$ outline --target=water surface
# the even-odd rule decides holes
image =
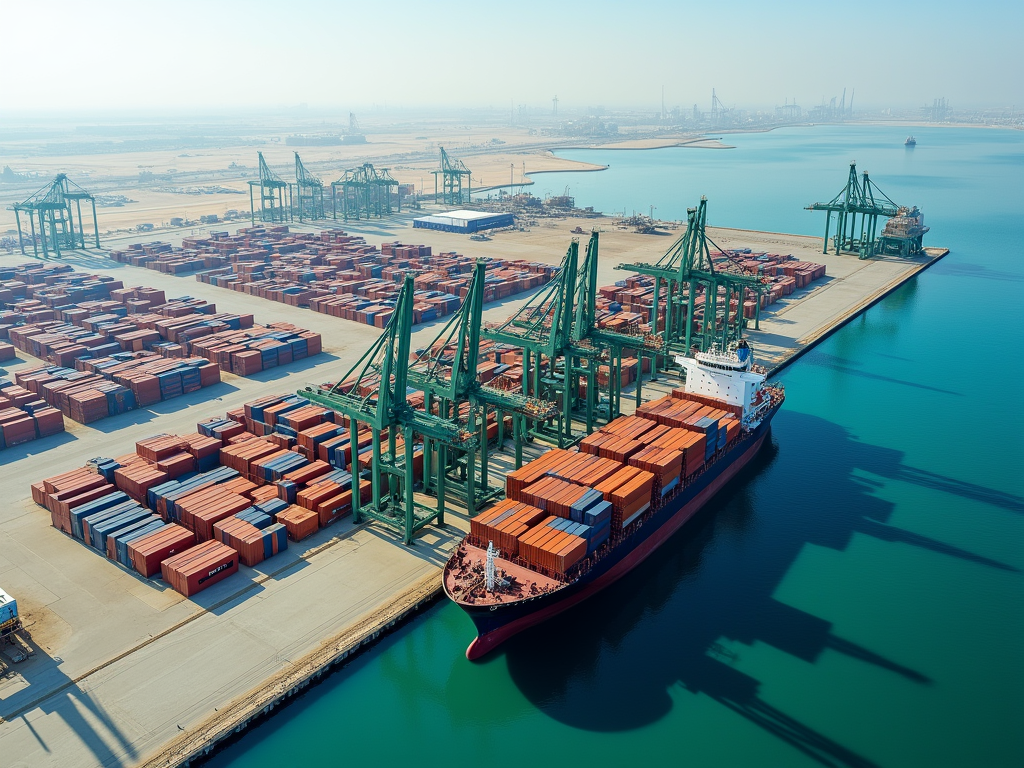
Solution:
[[[674,149],[640,152],[564,151],[564,156],[610,165],[604,173],[538,174],[534,193],[570,191],[580,206],[654,213],[677,220],[705,193],[710,224],[820,235],[825,220],[801,207],[837,194],[854,159],[893,200],[921,205],[931,229],[925,243],[952,248],[952,253],[819,346],[783,373],[789,399],[774,423],[772,444],[689,526],[634,572],[584,605],[514,639],[482,663],[469,663],[462,654],[474,631],[459,609],[443,601],[218,755],[210,765],[252,768],[290,765],[683,766],[1020,766],[1024,761],[1024,413],[1020,407],[1024,270],[1018,232],[1024,200],[1024,132],[916,128],[917,149],[904,150],[905,128],[815,127],[725,137],[736,150]]]

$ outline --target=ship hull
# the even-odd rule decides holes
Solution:
[[[778,409],[777,405],[752,433],[733,447],[692,483],[672,498],[645,523],[579,579],[555,591],[512,603],[492,605],[470,605],[458,603],[474,622],[479,636],[467,648],[466,655],[471,661],[480,658],[517,633],[536,625],[570,608],[610,585],[639,565],[699,511],[706,503],[756,456],[770,432],[770,423]]]

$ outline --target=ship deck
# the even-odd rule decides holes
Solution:
[[[444,573],[445,590],[456,602],[465,605],[483,605],[506,604],[554,591],[563,585],[555,580],[502,558],[495,558],[497,580],[509,581],[508,586],[499,586],[491,593],[485,589],[484,567],[487,552],[464,541],[454,554]]]

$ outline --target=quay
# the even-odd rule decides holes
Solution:
[[[64,254],[78,270],[113,275],[128,285],[146,285],[215,302],[223,312],[254,312],[261,322],[284,320],[323,334],[324,355],[247,378],[225,374],[218,385],[86,426],[69,421],[66,432],[0,451],[0,579],[5,590],[17,595],[26,627],[25,662],[7,664],[0,678],[0,754],[19,756],[10,766],[171,766],[189,764],[295,695],[437,597],[443,563],[470,525],[463,509],[451,506],[445,528],[427,527],[410,548],[379,526],[340,521],[264,563],[186,599],[159,581],[146,581],[50,527],[49,516],[31,501],[28,484],[82,465],[93,456],[121,454],[138,440],[154,434],[194,432],[196,422],[268,393],[287,392],[343,374],[379,334],[378,329],[154,271],[117,264],[95,249]],[[727,229],[708,229],[721,246],[787,253],[826,265],[826,278],[783,299],[761,315],[760,330],[747,330],[759,361],[776,372],[948,253],[943,249],[929,249],[917,259],[821,254],[821,238]],[[411,217],[397,217],[385,224],[350,222],[345,229],[371,241],[402,240],[476,256],[501,256],[559,263],[574,227],[606,226],[606,219],[548,221],[527,232],[502,232],[481,243],[453,233],[412,231]],[[668,240],[613,229],[602,233],[599,279],[605,285],[623,277],[613,266],[665,249]],[[484,321],[504,318],[526,300],[516,297],[485,307]],[[21,353],[16,362],[4,363],[7,376],[40,362]],[[430,340],[437,324],[414,330],[413,343]],[[25,262],[27,257],[3,255],[0,267]]]

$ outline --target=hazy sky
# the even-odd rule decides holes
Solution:
[[[513,0],[505,2],[331,2],[327,0],[147,0],[38,3],[0,0],[0,110],[252,107],[309,104],[311,108],[362,109],[387,103],[388,107],[525,105],[548,110],[556,93],[562,110],[593,104],[659,109],[663,84],[667,105],[709,109],[712,86],[727,106],[770,107],[794,96],[804,108],[855,87],[857,108],[914,107],[945,95],[954,107],[1024,105],[1024,69],[1020,48],[1024,27],[1024,2],[919,2],[915,0],[842,2],[634,2]]]

